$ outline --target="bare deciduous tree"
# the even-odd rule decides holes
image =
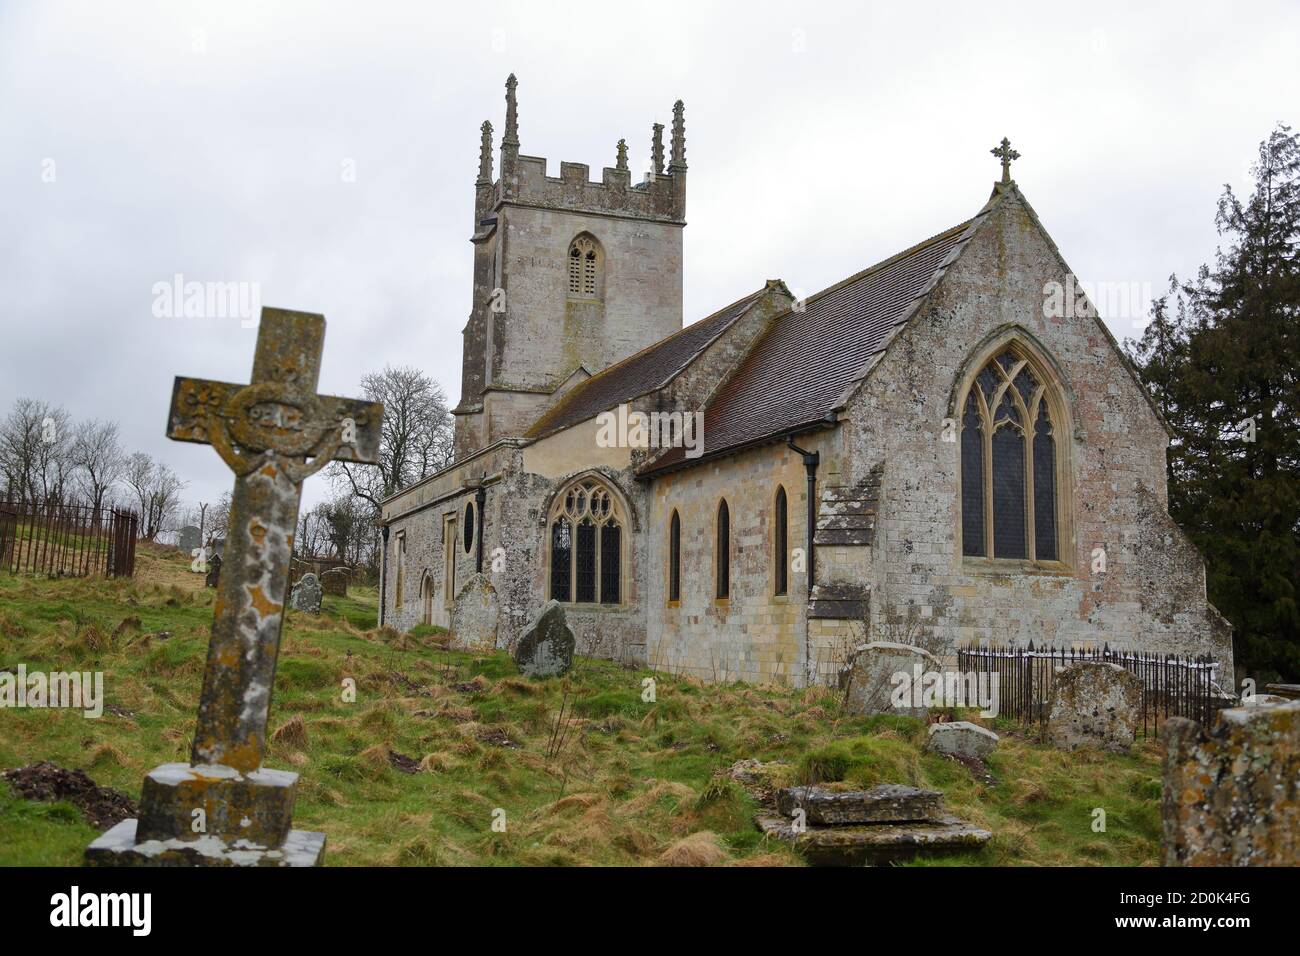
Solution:
[[[452,422],[444,390],[433,380],[416,368],[387,366],[382,372],[366,374],[360,382],[366,399],[381,402],[385,405],[378,466],[359,466],[340,462],[332,465],[330,475],[336,484],[367,503],[374,517],[378,516],[380,502],[389,495],[451,464],[453,455]]]
[[[165,463],[155,462],[147,453],[137,452],[131,455],[126,465],[123,480],[133,491],[140,508],[141,537],[152,542],[167,526],[180,504],[180,493],[186,484]]]
[[[77,470],[76,483],[79,491],[97,512],[107,503],[106,498],[114,485],[123,475],[127,459],[120,443],[118,424],[114,422],[91,420],[79,424],[75,427],[72,449],[72,460]]]
[[[71,418],[66,410],[41,400],[19,398],[7,417],[0,424],[0,472],[4,476],[7,496],[30,501],[40,498],[57,501],[66,497],[73,472]]]

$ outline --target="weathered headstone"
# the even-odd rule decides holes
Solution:
[[[999,741],[998,735],[992,731],[971,722],[962,720],[929,725],[925,750],[935,753],[985,760],[995,749]]]
[[[292,589],[290,600],[290,606],[296,610],[312,614],[320,614],[323,592],[316,574],[308,572],[302,576]]]
[[[495,589],[485,574],[477,573],[470,577],[457,597],[450,618],[450,645],[455,651],[486,651],[495,648],[498,631],[499,605]]]
[[[1117,664],[1094,660],[1077,660],[1066,665],[1054,674],[1046,735],[1049,742],[1058,748],[1072,750],[1082,747],[1095,747],[1113,752],[1126,753],[1135,739],[1137,726],[1141,719],[1143,684],[1138,676]]]
[[[201,536],[201,532],[199,528],[190,524],[179,529],[178,534],[178,546],[184,553],[189,554],[202,546]]]
[[[164,764],[145,777],[138,820],[125,820],[94,841],[85,852],[88,864],[111,865],[316,865],[322,855],[325,835],[290,829],[298,774],[261,768],[302,480],[333,460],[375,463],[383,408],[380,404],[316,395],[325,325],[324,316],[268,308],[263,310],[250,386],[176,378],[168,424],[169,438],[212,444],[235,473],[227,540],[217,598],[190,764]]]
[[[531,677],[548,677],[561,675],[571,669],[576,643],[575,635],[567,623],[563,607],[557,600],[552,599],[545,604],[535,619],[528,625],[520,639],[515,652],[515,660],[521,673]]]
[[[327,595],[343,597],[347,596],[347,589],[351,573],[350,569],[343,567],[335,567],[323,571],[320,575],[320,582],[323,593]]]
[[[844,693],[845,708],[851,713],[861,715],[887,713],[924,718],[928,715],[928,708],[917,703],[912,692],[920,693],[920,677],[927,673],[942,674],[942,664],[934,655],[919,647],[891,642],[872,642],[858,647],[846,663],[840,674],[840,688]],[[900,704],[895,692],[901,686],[898,675],[905,675],[907,680],[905,698]]]
[[[1278,705],[1243,707],[1219,711],[1217,723],[1208,731],[1196,721],[1170,717],[1162,729],[1166,747],[1162,808],[1164,863],[1168,866],[1300,866],[1300,792],[1300,700]]]
[[[205,578],[205,586],[209,588],[216,588],[219,586],[222,563],[221,555],[213,554],[208,558],[207,565],[207,572]]]

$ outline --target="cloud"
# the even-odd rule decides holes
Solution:
[[[1176,4],[1137,13],[1122,3],[1048,14],[1035,5],[1002,4],[1003,22],[985,8],[898,7],[867,11],[855,4],[627,5],[576,16],[569,5],[364,3],[14,3],[0,10],[0,177],[6,210],[0,225],[0,409],[24,394],[64,403],[75,416],[119,419],[127,444],[162,457],[190,481],[189,499],[214,499],[231,479],[211,449],[167,442],[162,429],[174,374],[246,380],[256,333],[235,320],[154,318],[151,288],[179,273],[192,280],[258,282],[262,303],[325,313],[329,322],[321,389],[353,395],[363,373],[388,363],[420,365],[458,398],[461,332],[470,309],[472,204],[480,122],[490,118],[501,138],[504,76],[518,74],[522,151],[561,160],[612,166],[617,139],[627,138],[634,170],[645,167],[651,123],[668,121],[674,99],[685,99],[690,176],[685,269],[686,319],[690,322],[774,276],[810,293],[975,213],[999,170],[987,150],[1006,134],[1023,154],[1014,173],[1079,276],[1094,282],[1146,282],[1159,291],[1171,271],[1186,275],[1214,253],[1213,203],[1225,180],[1242,187],[1255,145],[1300,99],[1294,5],[1236,11],[1229,30],[1216,7]],[[1132,316],[1107,318],[1118,336],[1134,333]],[[308,483],[309,502],[325,490],[319,477]]]

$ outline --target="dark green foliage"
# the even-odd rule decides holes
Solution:
[[[1261,681],[1300,678],[1300,414],[1300,137],[1281,125],[1260,146],[1252,195],[1244,202],[1227,186],[1219,201],[1216,224],[1228,247],[1219,250],[1213,267],[1203,265],[1195,282],[1181,284],[1173,277],[1168,294],[1154,302],[1151,321],[1141,338],[1126,347],[1174,434],[1169,454],[1169,511],[1207,557],[1209,598],[1233,624],[1238,670]]]

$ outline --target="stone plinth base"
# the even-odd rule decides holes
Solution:
[[[315,866],[322,862],[325,843],[325,833],[291,830],[279,847],[270,848],[242,839],[227,842],[214,835],[207,835],[195,840],[176,839],[136,841],[137,819],[127,819],[116,825],[93,842],[85,852],[86,865],[97,866]]]
[[[158,766],[146,776],[142,790],[138,836],[142,841],[193,840],[196,835],[194,823],[201,814],[202,824],[199,834],[217,835],[227,841],[242,840],[264,846],[280,846],[290,831],[298,774],[286,771],[263,769],[242,773],[228,766],[174,763]]]
[[[174,763],[159,766],[146,776],[141,795],[139,819],[126,819],[93,842],[84,855],[89,865],[164,866],[315,866],[321,861],[325,840],[324,834],[290,829],[298,775],[291,772],[265,769],[243,772],[229,766]]]

